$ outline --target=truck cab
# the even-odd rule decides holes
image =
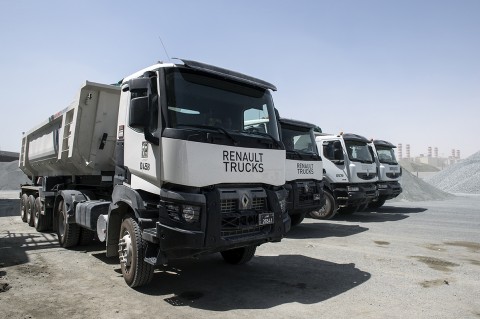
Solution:
[[[324,205],[325,201],[323,193],[323,166],[321,158],[318,153],[313,130],[316,127],[312,124],[292,119],[280,118],[281,138],[286,150],[286,187],[289,192],[287,207],[291,220],[292,227],[301,223],[307,213],[320,209]]]
[[[369,140],[362,136],[355,134],[345,133],[341,133],[337,135],[324,133],[315,133],[317,146],[323,161],[326,204],[322,215],[311,215],[315,218],[323,218],[323,215],[332,216],[338,212],[343,213],[353,213],[364,208],[372,201],[377,198],[378,194],[376,186],[377,178],[377,174],[376,165],[368,146]]]
[[[399,182],[402,174],[402,169],[396,159],[394,150],[395,146],[390,142],[382,140],[372,140],[369,146],[376,163],[378,176],[377,187],[379,193],[378,197],[368,204],[370,208],[377,208],[382,207],[386,200],[392,199],[398,196],[403,191]]]

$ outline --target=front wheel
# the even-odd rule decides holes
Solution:
[[[378,199],[377,201],[371,202],[369,203],[368,207],[373,208],[379,208],[384,205],[384,204],[386,200],[384,199]]]
[[[299,213],[301,214],[295,214],[290,216],[291,220],[291,226],[293,227],[298,225],[304,220],[305,214],[303,213]]]
[[[232,264],[238,265],[246,263],[252,259],[254,255],[256,250],[256,246],[252,244],[252,246],[237,248],[224,251],[220,252],[223,258],[227,263]]]
[[[325,198],[325,205],[320,209],[316,211],[312,211],[309,213],[312,218],[319,219],[323,219],[325,220],[333,218],[337,212],[338,208],[337,209],[337,205],[333,196],[330,192],[326,191],[324,192]]]
[[[119,258],[121,266],[121,270],[125,281],[130,287],[138,287],[149,283],[153,279],[154,267],[150,264],[145,262],[144,259],[145,251],[147,243],[142,239],[140,227],[139,227],[137,222],[133,218],[129,217],[123,220],[120,230],[119,247]]]

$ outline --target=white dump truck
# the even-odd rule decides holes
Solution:
[[[296,226],[302,222],[306,214],[314,211],[318,211],[325,205],[325,198],[323,194],[323,167],[322,160],[318,153],[314,132],[315,125],[292,119],[280,118],[281,134],[281,138],[286,150],[286,187],[289,192],[287,207],[291,220],[292,226]]]
[[[373,140],[369,145],[375,160],[377,168],[378,182],[377,180],[378,197],[368,204],[370,208],[377,208],[382,207],[386,200],[392,199],[398,196],[403,191],[399,182],[402,174],[402,169],[396,159],[394,150],[395,146],[390,142],[382,140]]]
[[[323,161],[324,173],[324,185],[326,203],[317,215],[314,211],[310,217],[324,219],[326,215],[330,218],[338,212],[345,213],[353,213],[356,211],[364,209],[369,203],[377,198],[378,194],[376,185],[377,179],[377,174],[376,165],[368,146],[369,140],[362,136],[354,134],[344,133],[337,134],[316,133],[316,141]]]
[[[286,206],[288,192],[285,188],[285,151],[280,139],[277,117],[270,91],[276,90],[275,86],[262,80],[229,70],[190,60],[182,60],[179,64],[159,63],[125,78],[117,86],[86,82],[73,103],[23,135],[19,166],[32,180],[32,184],[21,186],[21,218],[40,231],[53,228],[62,247],[72,247],[95,239],[106,243],[106,256],[118,256],[125,281],[131,287],[146,285],[152,278],[155,267],[167,264],[170,260],[220,252],[226,262],[241,265],[252,258],[258,245],[269,242],[279,242],[291,226]],[[266,132],[256,132],[245,129],[245,122],[266,118]]]

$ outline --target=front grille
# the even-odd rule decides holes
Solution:
[[[386,173],[386,175],[387,177],[393,179],[398,178],[402,175],[399,173]]]
[[[260,188],[254,188],[250,189],[220,189],[220,196],[221,228],[220,233],[222,238],[226,238],[230,239],[242,237],[246,237],[262,233],[271,229],[271,225],[259,225],[259,214],[268,212],[266,192]]]
[[[297,183],[298,195],[299,204],[304,204],[313,203],[314,201],[314,194],[318,193],[315,183],[311,182],[304,182],[302,183]]]
[[[365,180],[370,180],[376,177],[376,173],[357,173],[358,178]]]

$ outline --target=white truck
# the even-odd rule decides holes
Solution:
[[[378,197],[368,204],[370,208],[377,208],[382,207],[386,200],[392,199],[398,196],[403,191],[399,182],[402,174],[402,169],[396,159],[394,150],[395,146],[390,142],[382,140],[373,140],[369,145],[375,160],[377,168],[378,182],[377,180]]]
[[[286,150],[286,187],[289,192],[287,207],[291,220],[291,225],[295,226],[301,223],[306,215],[312,211],[318,211],[325,205],[325,198],[323,192],[323,167],[322,160],[318,153],[314,132],[315,125],[292,119],[280,118],[281,134],[281,138]]]
[[[286,206],[288,192],[285,188],[285,149],[280,141],[277,117],[270,91],[277,89],[272,84],[240,73],[190,60],[182,60],[183,64],[159,63],[125,78],[115,86],[86,82],[72,104],[23,135],[19,166],[34,182],[21,187],[21,218],[40,231],[53,228],[62,247],[71,247],[89,242],[94,238],[106,244],[106,256],[118,256],[125,281],[131,287],[145,285],[151,281],[155,267],[167,264],[169,260],[219,252],[227,263],[243,264],[252,258],[258,245],[269,242],[279,242],[291,226]],[[245,122],[267,118],[264,133],[245,130]]]
[[[316,141],[323,161],[324,171],[325,196],[326,202],[323,208],[318,213],[314,212],[310,213],[311,217],[315,218],[324,219],[326,215],[330,218],[338,212],[343,213],[353,213],[364,208],[378,196],[376,185],[377,180],[376,165],[368,146],[369,140],[362,136],[354,134],[345,133],[341,133],[337,135],[316,132]]]

